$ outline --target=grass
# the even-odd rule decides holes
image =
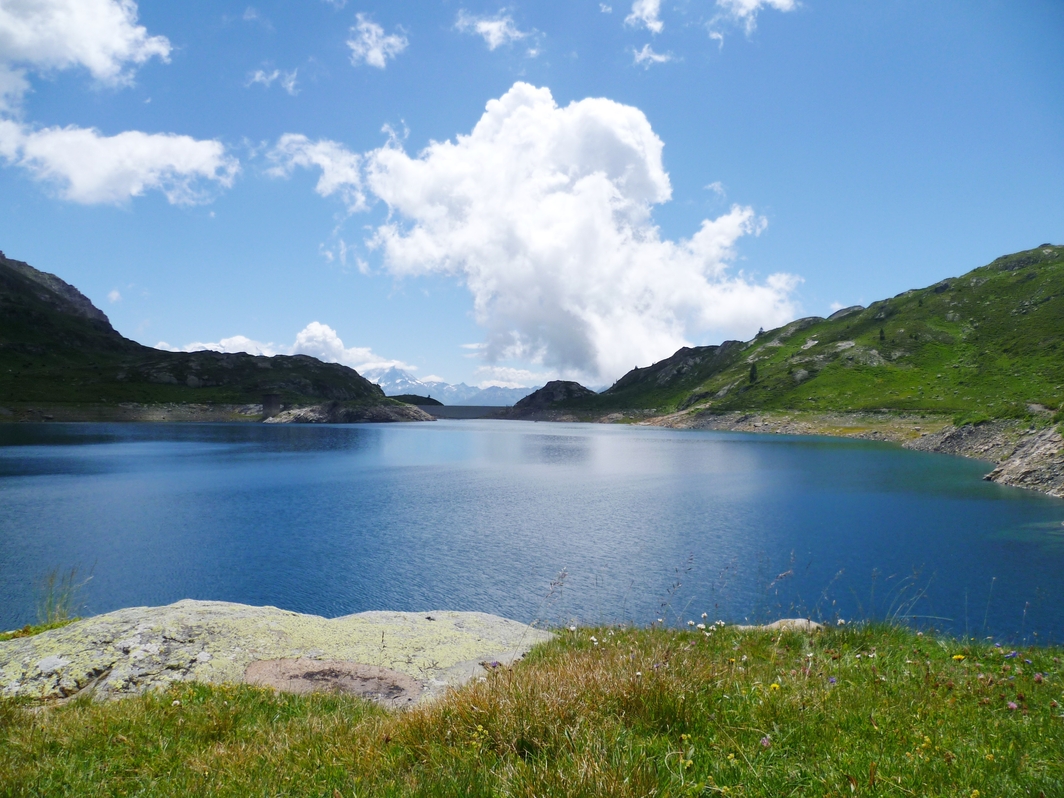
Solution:
[[[863,795],[987,796],[1064,795],[1064,719],[1060,649],[1032,648],[1014,652],[983,642],[940,639],[893,626],[862,626],[815,633],[689,629],[582,628],[562,633],[511,669],[501,668],[424,709],[397,714],[337,695],[289,696],[243,686],[185,685],[157,694],[100,705],[84,700],[38,712],[11,701],[0,702],[0,793],[7,795],[267,795],[350,796],[381,795],[840,796]]]
[[[38,624],[27,625],[17,630],[0,633],[0,642],[33,636],[46,631],[63,627],[79,619],[77,614],[82,605],[80,596],[82,588],[92,579],[92,575],[79,579],[78,567],[74,566],[67,572],[62,572],[57,568],[50,571],[40,580],[37,603]]]

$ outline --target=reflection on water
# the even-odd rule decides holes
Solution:
[[[499,421],[441,421],[430,424],[321,426],[213,425],[0,425],[0,628],[33,621],[35,579],[53,568],[96,567],[85,594],[89,613],[191,597],[266,604],[331,616],[369,609],[421,610],[439,608],[488,611],[526,620],[635,621],[709,615],[735,621],[804,613],[827,619],[917,615],[958,633],[1064,638],[1064,502],[982,481],[985,464],[861,441]],[[548,598],[549,584],[564,570],[564,586]]]

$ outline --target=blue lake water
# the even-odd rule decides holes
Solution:
[[[909,452],[890,445],[837,439],[501,421],[441,421],[423,424],[324,426],[206,425],[0,425],[0,630],[35,621],[39,581],[49,570],[76,567],[93,577],[82,590],[85,614],[193,598],[264,604],[331,617],[371,609],[487,611],[527,621],[676,623],[707,616],[735,622],[801,614],[828,620],[916,616],[913,622],[956,632],[1046,642],[1064,639],[1064,501],[981,481],[987,465],[958,458]]]

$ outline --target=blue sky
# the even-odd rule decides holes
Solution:
[[[328,2],[139,2],[115,0],[0,0],[0,249],[79,286],[128,337],[145,343],[314,354],[365,370],[392,362],[455,383],[537,384],[558,375],[602,385],[685,344],[706,344],[922,286],[1047,241],[1064,244],[1064,5],[1056,1],[644,0],[624,2]]]

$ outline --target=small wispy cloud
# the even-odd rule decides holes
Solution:
[[[763,9],[773,9],[783,12],[789,12],[799,8],[799,0],[715,0],[719,11],[709,23],[709,32],[710,38],[718,41],[721,47],[723,46],[723,35],[720,31],[720,23],[725,22],[741,26],[747,35],[752,34],[756,28],[758,15]]]
[[[661,32],[664,26],[659,17],[661,0],[634,0],[631,12],[625,19],[625,24],[632,27],[643,27],[656,34]]]
[[[298,69],[283,72],[275,69],[270,72],[260,69],[249,74],[245,87],[249,87],[256,84],[260,84],[268,88],[276,81],[291,96],[298,94],[297,79]]]
[[[715,181],[703,187],[707,190],[711,191],[723,199],[726,195],[725,187],[721,181]]]
[[[608,5],[604,3],[600,3],[599,6],[602,13],[608,14],[612,13],[613,9],[612,6]]]
[[[407,48],[409,41],[400,28],[398,33],[386,35],[382,27],[368,19],[365,14],[359,13],[356,17],[356,25],[350,29],[351,37],[346,42],[351,50],[351,63],[356,66],[363,63],[384,70],[388,59],[393,59]]]
[[[110,303],[116,303],[122,301],[122,295],[116,288],[108,293],[107,297]]]
[[[460,10],[455,23],[455,29],[462,32],[481,36],[487,45],[489,50],[493,51],[499,47],[529,37],[530,33],[518,29],[510,15],[501,10],[496,16],[479,15],[473,15],[464,10]]]
[[[632,50],[634,57],[634,63],[647,69],[656,64],[666,63],[675,60],[675,56],[671,53],[657,53],[652,49],[650,44],[646,44],[641,50]]]

